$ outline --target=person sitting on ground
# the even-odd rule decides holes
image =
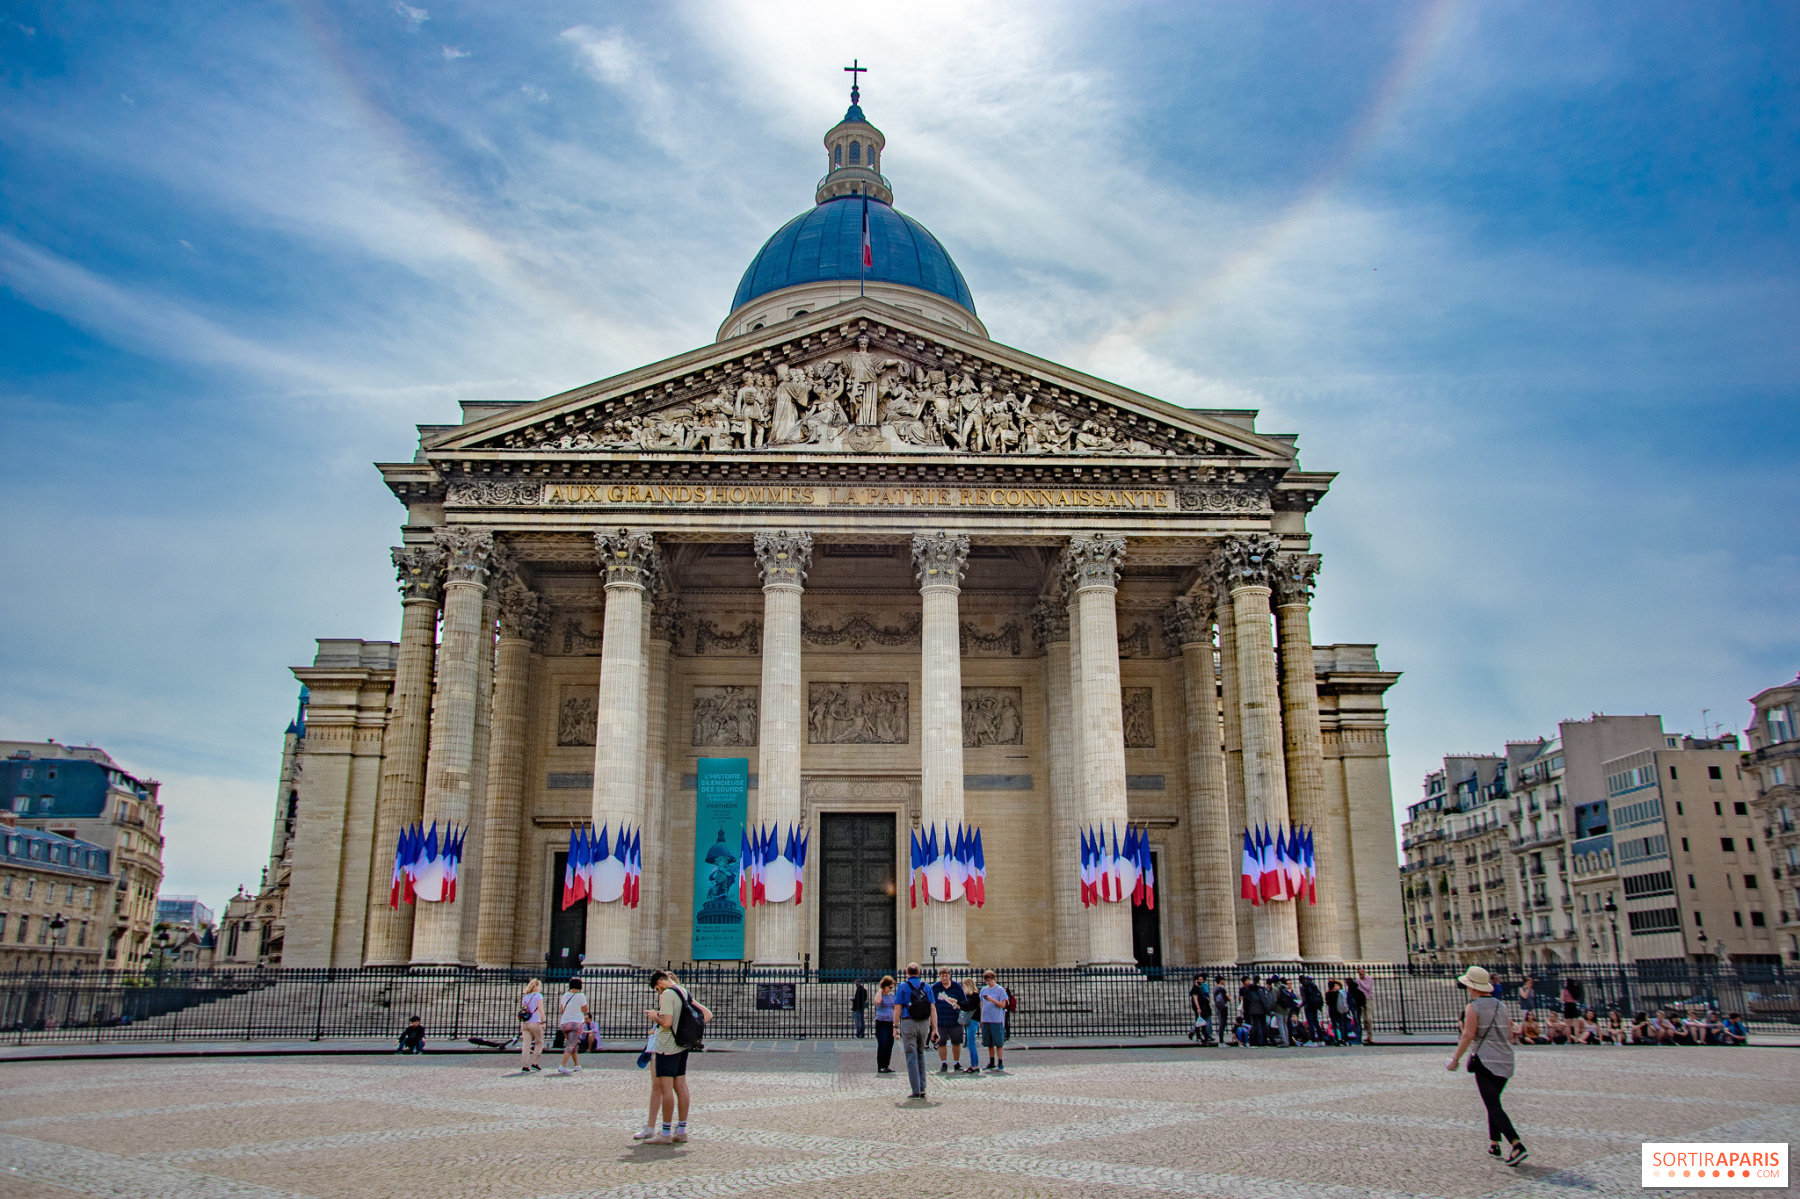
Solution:
[[[1611,1008],[1608,1016],[1602,1027],[1602,1035],[1605,1041],[1616,1046],[1624,1045],[1628,1030],[1617,1008]]]
[[[1650,1033],[1657,1045],[1676,1045],[1677,1028],[1669,1016],[1668,1009],[1660,1009],[1650,1026]]]
[[[422,1054],[425,1032],[420,1016],[412,1014],[406,1027],[400,1035],[396,1052],[402,1054]]]
[[[1600,1023],[1596,1017],[1596,1013],[1591,1009],[1583,1009],[1583,1026],[1584,1034],[1581,1043],[1597,1045],[1603,1043]]]
[[[1233,1030],[1235,1040],[1237,1045],[1246,1046],[1251,1044],[1252,1029],[1248,1018],[1240,1012],[1239,1019]]]
[[[1569,1024],[1558,1013],[1553,1010],[1545,1026],[1545,1036],[1549,1043],[1559,1045],[1569,1044],[1571,1039],[1571,1032]]]
[[[1653,1042],[1652,1019],[1645,1011],[1636,1011],[1633,1016],[1630,1028],[1633,1044],[1648,1044]]]
[[[1543,1030],[1538,1020],[1535,1009],[1527,1009],[1519,1031],[1519,1042],[1525,1044],[1544,1044]]]
[[[1727,1015],[1721,1022],[1719,1037],[1719,1044],[1728,1046],[1747,1044],[1747,1029],[1741,1015],[1735,1011]]]

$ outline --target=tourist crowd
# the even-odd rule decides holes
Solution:
[[[1360,968],[1352,978],[1328,978],[1323,987],[1309,974],[1301,974],[1292,980],[1277,975],[1243,978],[1234,989],[1223,975],[1196,975],[1188,995],[1193,1021],[1188,1037],[1204,1046],[1372,1045],[1369,1013],[1374,994],[1374,981]]]

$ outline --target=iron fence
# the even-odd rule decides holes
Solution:
[[[477,1038],[507,1040],[516,1032],[518,999],[529,977],[541,977],[551,1005],[569,975],[504,969],[224,969],[142,976],[103,972],[0,976],[0,1032],[12,1043],[395,1038],[413,1015],[420,1016],[431,1040]],[[1196,973],[1224,979],[1233,1013],[1238,1012],[1237,988],[1248,978],[1279,974],[1294,981],[1298,968],[1164,968],[1108,971],[1057,968],[1001,968],[998,979],[1019,1001],[1009,1019],[1014,1037],[1181,1037],[1193,1023],[1187,989]],[[1800,1029],[1796,974],[1781,967],[1639,966],[1564,967],[1537,973],[1533,1005],[1555,1006],[1565,980],[1579,983],[1586,1006],[1603,1015],[1699,1004],[1745,1015],[1753,1032]],[[852,1035],[855,977],[846,972],[765,970],[708,964],[676,965],[681,979],[715,1013],[708,1035],[713,1040],[840,1038]],[[1456,966],[1362,966],[1373,986],[1368,1022],[1373,1034],[1448,1034],[1456,1029],[1466,996],[1455,983]],[[632,1039],[643,1035],[652,998],[645,971],[588,971],[582,977],[591,1012],[603,1037]],[[1517,1007],[1524,975],[1516,968],[1497,968],[1502,997]],[[1310,970],[1323,993],[1330,978],[1355,977],[1355,967]],[[876,976],[867,975],[871,1019]],[[956,974],[965,984],[976,972],[965,969]]]

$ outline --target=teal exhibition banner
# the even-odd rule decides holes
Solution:
[[[695,839],[693,926],[691,960],[741,960],[744,956],[744,911],[739,902],[737,877],[739,853],[746,824],[749,765],[748,758],[699,758],[698,763]]]

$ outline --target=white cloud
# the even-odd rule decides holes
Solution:
[[[401,0],[393,0],[392,9],[397,14],[407,23],[410,31],[416,32],[423,23],[431,18],[428,11],[424,8],[411,6]]]
[[[471,57],[471,52],[464,50],[459,47],[454,47],[447,45],[441,47],[442,56],[447,60],[455,60]]]

